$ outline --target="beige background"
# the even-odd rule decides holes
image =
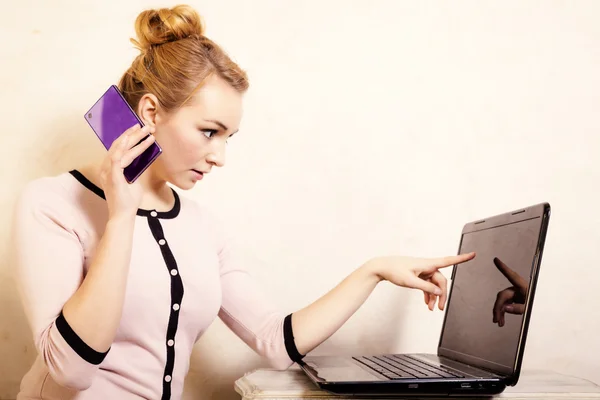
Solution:
[[[193,1],[206,20],[209,36],[221,43],[250,74],[251,84],[240,134],[231,141],[227,166],[187,194],[213,207],[248,245],[250,267],[284,311],[293,311],[318,298],[369,257],[389,253],[430,256],[456,253],[460,231],[464,222],[543,201],[552,202],[553,212],[525,358],[525,367],[546,367],[600,381],[598,266],[600,153],[600,1],[466,1],[454,2],[313,0],[293,1]],[[0,227],[0,399],[15,398],[20,379],[36,355],[11,279],[6,247],[11,207],[21,186],[32,178],[59,173],[103,154],[103,149],[83,119],[84,112],[110,84],[115,83],[137,53],[127,40],[133,35],[133,21],[140,9],[176,3],[112,0],[91,2],[14,0],[2,2],[3,21],[0,25],[0,107],[3,126],[0,165],[3,182],[0,203],[6,215]],[[435,351],[443,314],[427,312],[420,293],[382,284],[353,318],[314,353]],[[232,382],[248,370],[265,364],[217,320],[194,351],[185,399],[235,398]]]

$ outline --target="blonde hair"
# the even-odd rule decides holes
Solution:
[[[119,88],[130,105],[135,109],[143,95],[151,93],[156,96],[161,107],[167,112],[175,110],[184,105],[209,76],[215,74],[241,93],[245,92],[249,86],[247,75],[216,43],[204,36],[204,26],[198,13],[189,5],[178,5],[170,9],[166,8],[146,10],[140,13],[135,22],[135,29],[138,40],[129,39],[141,52],[134,60],[129,68],[120,79]]]

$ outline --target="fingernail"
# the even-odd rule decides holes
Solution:
[[[514,307],[509,305],[507,305],[506,307],[505,305],[505,310],[510,312],[514,311]]]
[[[443,294],[442,293],[441,289],[437,288],[436,288],[434,292],[434,294],[439,295]]]

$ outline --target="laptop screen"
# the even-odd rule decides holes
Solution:
[[[516,222],[509,222],[493,227],[482,227],[463,234],[459,254],[475,251],[477,255],[473,260],[456,266],[452,290],[440,343],[440,354],[471,364],[503,373],[510,374],[514,368],[523,322],[523,305],[531,275],[541,227],[542,217],[529,218]]]

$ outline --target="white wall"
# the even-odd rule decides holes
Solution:
[[[599,196],[600,60],[599,1],[481,1],[439,2],[316,0],[295,1],[192,1],[204,17],[211,37],[224,46],[252,77],[241,132],[231,141],[227,166],[187,194],[214,208],[248,244],[251,265],[269,293],[287,312],[300,308],[319,297],[369,257],[391,253],[429,256],[455,253],[463,222],[543,201],[552,202],[553,212],[525,358],[525,367],[546,367],[600,381],[598,295]],[[135,17],[140,9],[176,3],[111,0],[100,2],[21,0],[3,4],[4,23],[0,24],[0,106],[3,126],[0,167],[4,184],[0,194],[0,208],[10,210],[18,190],[30,178],[59,173],[101,154],[103,149],[84,122],[83,113],[106,87],[115,82],[137,53],[129,43]],[[435,351],[443,314],[427,312],[421,294],[382,284],[358,313],[314,354],[364,352]],[[186,398],[236,398],[231,384],[246,371],[264,364],[217,320],[197,346],[187,384]],[[13,398],[36,352],[10,278],[6,244],[10,219],[8,212],[0,226],[0,399]]]

